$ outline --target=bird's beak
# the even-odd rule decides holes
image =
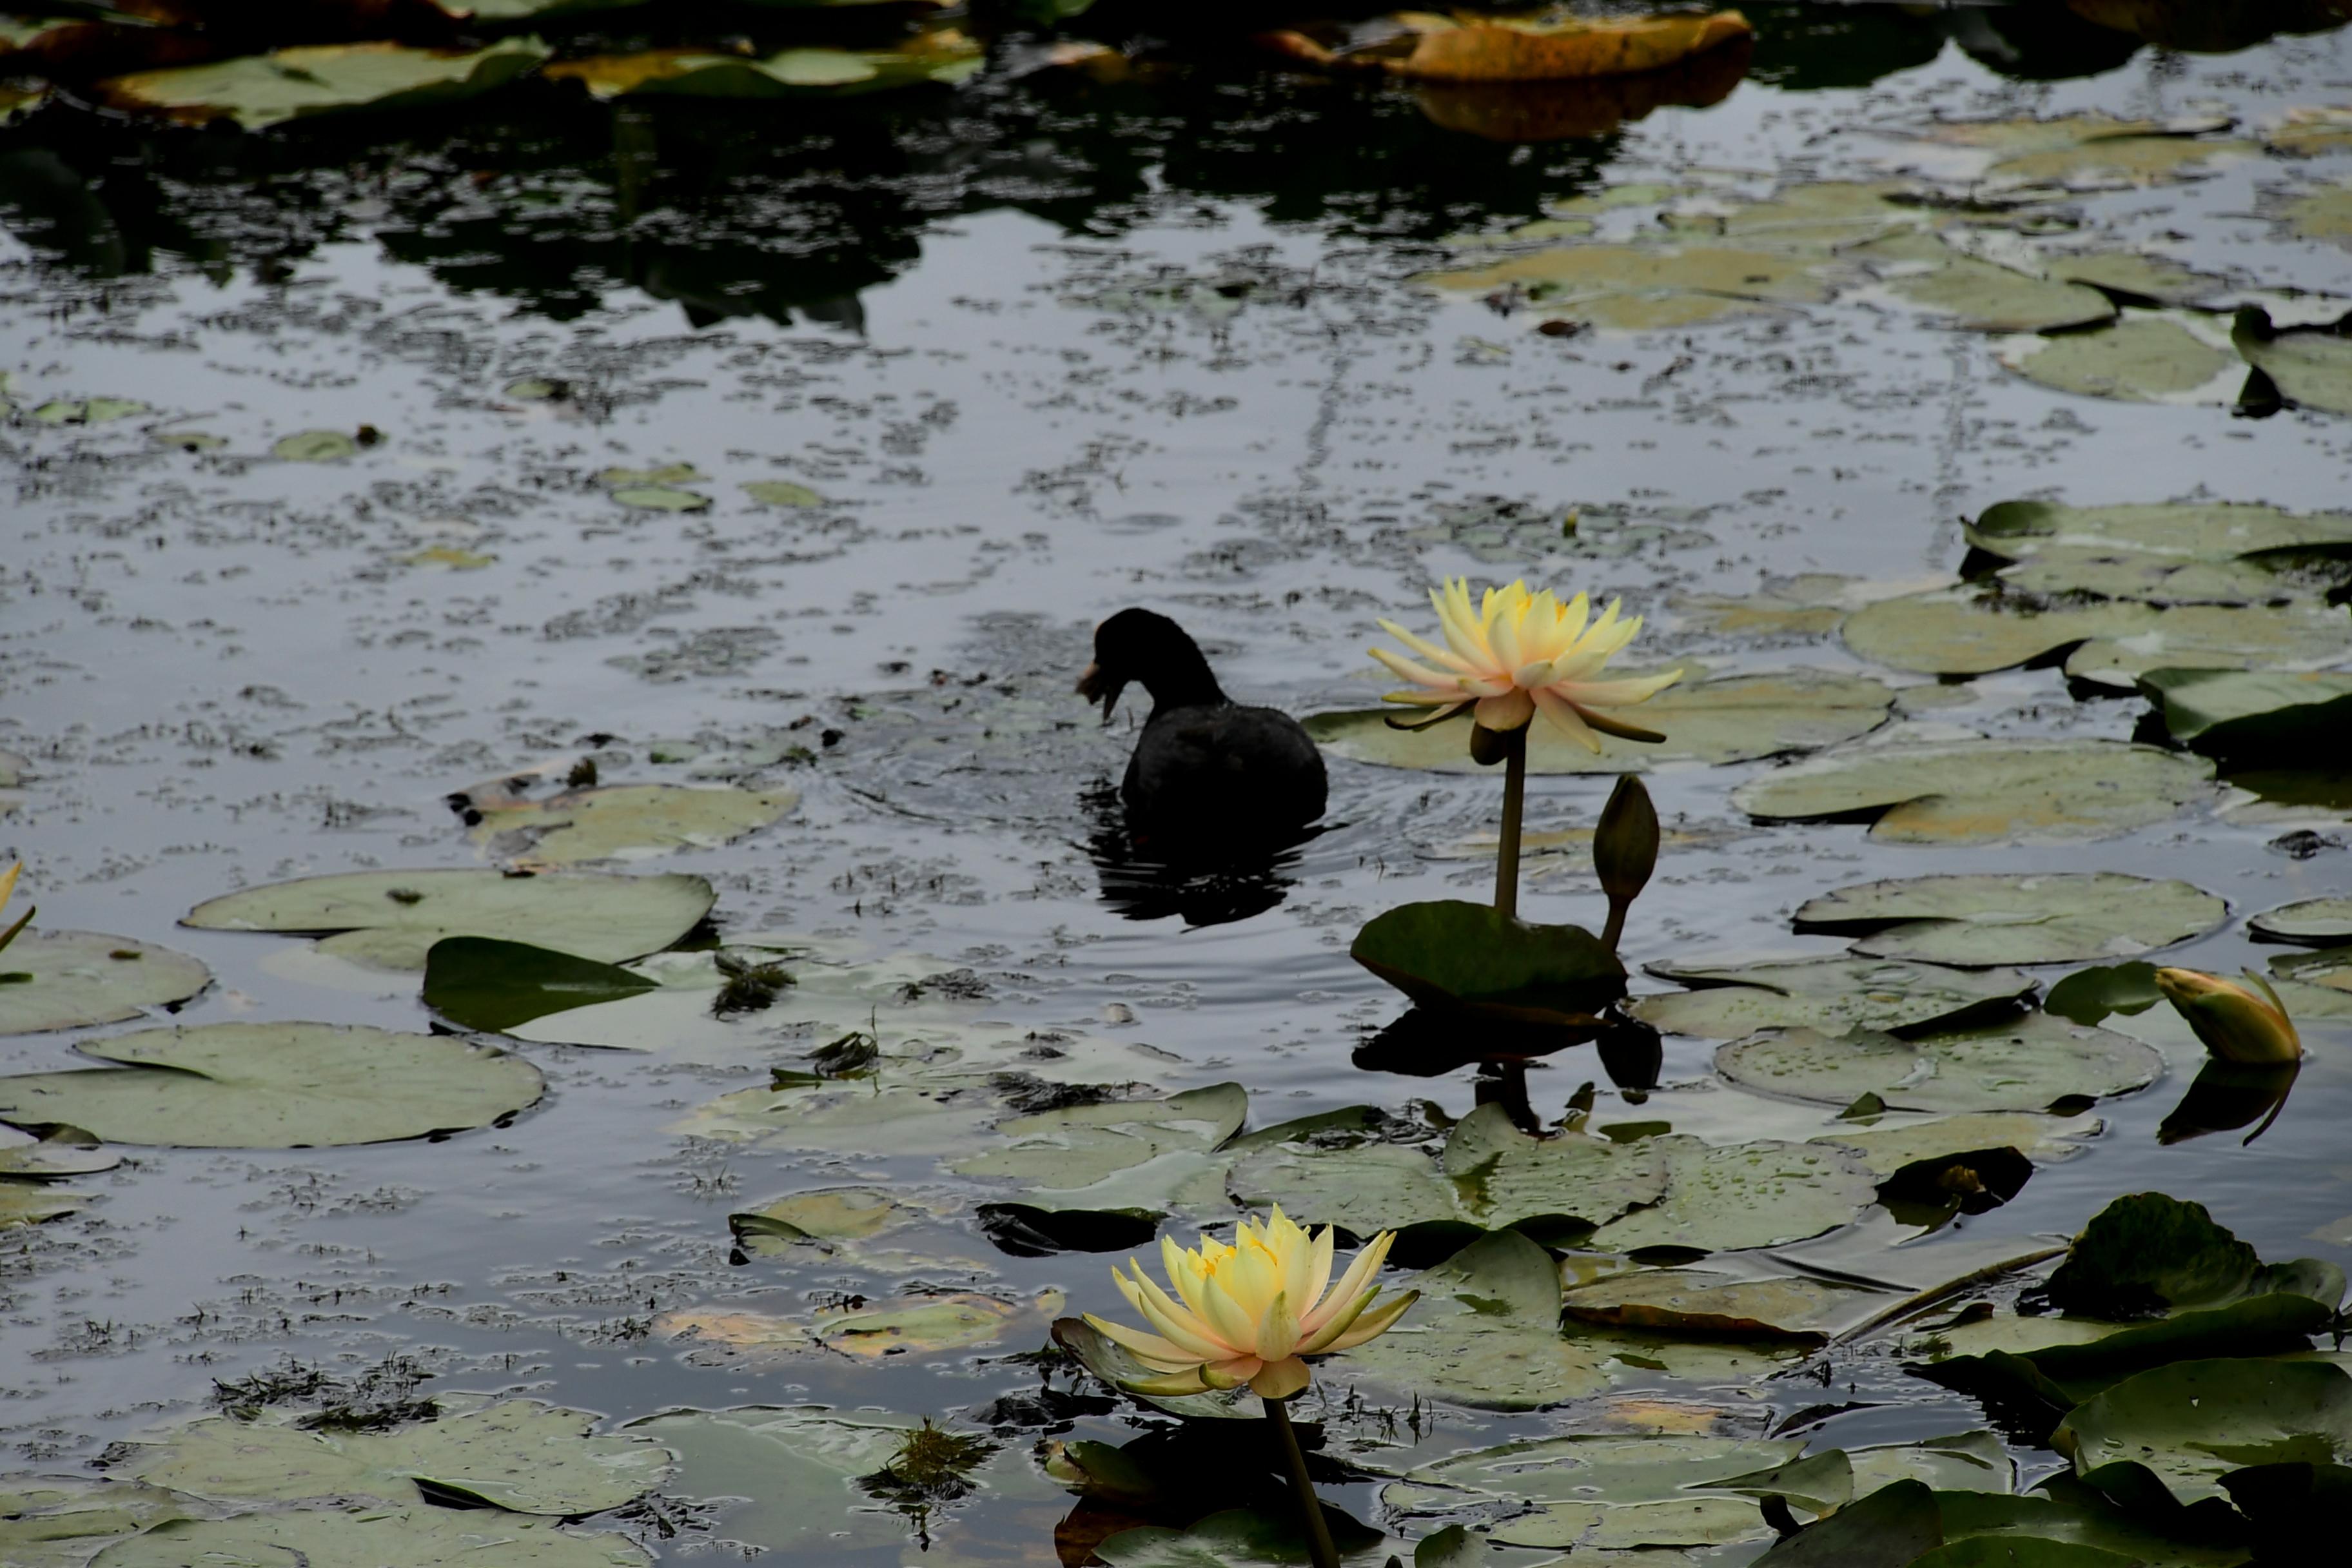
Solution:
[[[1113,709],[1126,683],[1124,679],[1113,677],[1107,673],[1098,663],[1089,663],[1081,674],[1076,687],[1076,692],[1092,702],[1099,700],[1103,712],[1103,722],[1109,722]]]

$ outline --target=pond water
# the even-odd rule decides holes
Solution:
[[[0,857],[22,859],[37,929],[108,932],[199,958],[214,978],[168,1022],[439,1027],[411,972],[366,967],[289,936],[179,926],[206,899],[303,876],[491,866],[550,850],[473,828],[449,797],[546,764],[527,801],[572,784],[730,785],[792,806],[738,838],[597,867],[708,878],[717,902],[689,948],[784,946],[812,965],[764,1011],[621,1015],[614,1045],[507,1040],[547,1081],[530,1108],[445,1137],[323,1148],[127,1146],[74,1213],[0,1234],[0,1489],[124,1471],[122,1443],[180,1429],[257,1372],[414,1370],[424,1392],[531,1396],[621,1423],[670,1410],[814,1404],[929,1416],[994,1435],[1015,1468],[920,1521],[683,1484],[577,1527],[615,1533],[613,1560],[1052,1563],[1072,1499],[1032,1467],[1041,1440],[1125,1442],[1151,1418],[1034,1356],[1059,1311],[1123,1312],[1102,1253],[993,1246],[973,1214],[1034,1184],[945,1168],[1008,1143],[994,1100],[913,1135],[887,1115],[814,1136],[707,1110],[860,1026],[1140,1095],[1239,1083],[1253,1128],[1357,1104],[1443,1128],[1483,1098],[1473,1068],[1402,1077],[1353,1060],[1404,1008],[1347,950],[1364,921],[1406,900],[1486,896],[1498,778],[1332,759],[1329,828],[1261,876],[1180,887],[1121,859],[1107,799],[1139,721],[1129,704],[1106,728],[1071,689],[1097,620],[1132,603],[1180,618],[1234,693],[1303,714],[1374,705],[1379,616],[1427,629],[1426,585],[1455,574],[1619,597],[1649,620],[1631,659],[1726,676],[1800,668],[1867,675],[1894,688],[1871,738],[2151,739],[2145,700],[2035,658],[1943,673],[1858,652],[1840,612],[1955,582],[1969,521],[1998,502],[2244,502],[2323,511],[2352,496],[2352,395],[2280,383],[2287,405],[2237,407],[2245,367],[2209,365],[2249,300],[2289,331],[2352,310],[2352,222],[2293,216],[2352,179],[2352,132],[2295,142],[2291,110],[2352,107],[2352,33],[2318,27],[2184,50],[2005,9],[1766,5],[1745,78],[1706,108],[1666,103],[1600,133],[1507,142],[1406,87],[1283,72],[1226,41],[1066,67],[1018,33],[964,86],[829,103],[592,102],[530,86],[436,113],[182,132],[53,102],[0,132],[0,368],[7,372],[0,637]],[[1855,816],[1764,821],[1731,797],[1788,764],[1767,745],[1732,762],[1661,761],[1647,775],[1669,842],[1623,940],[1637,994],[1677,991],[1639,967],[1843,953],[1852,935],[1793,932],[1792,910],[1834,888],[1942,872],[2108,871],[2188,880],[2229,906],[2160,961],[2226,973],[2268,962],[2245,917],[2352,889],[2341,782],[2189,795],[2101,837],[2000,830],[1906,843]],[[2269,1131],[2158,1142],[2203,1052],[2162,1007],[2107,1022],[2160,1052],[2161,1078],[2095,1106],[2101,1130],[2000,1205],[1936,1226],[1875,1206],[1813,1249],[1815,1269],[1906,1283],[2074,1233],[2112,1196],[2155,1189],[2199,1201],[2264,1257],[2352,1262],[2352,1011],[2304,1020],[2310,1061]],[[1621,1360],[1604,1393],[1507,1412],[1333,1363],[1322,1378],[1327,1451],[1372,1466],[1548,1432],[1675,1428],[1851,1447],[1983,1426],[1976,1401],[1909,1374],[1888,1336],[1668,1373]],[[1628,310],[1510,265],[1681,227],[1729,246],[1747,204],[1827,190],[1843,223],[1867,181],[1909,182],[1864,221],[1891,260],[1821,283],[1677,287]],[[1536,1061],[1524,1079],[1537,1121],[1729,1142],[1836,1131],[1839,1108],[1740,1094],[1715,1075],[1717,1039],[1668,1033],[1658,1091],[1620,1089],[1585,1046]],[[2094,395],[2015,368],[2113,331],[2113,291],[2065,322],[2012,297],[2029,269],[2089,249],[2168,261],[2179,302],[2120,289],[2170,358],[2082,372],[2162,400]],[[727,1218],[802,1189],[887,1187],[920,1211],[891,1246],[740,1247]],[[788,1319],[949,1291],[998,1302],[1003,1327],[879,1354],[791,1342]],[[2090,114],[2165,123],[2162,155],[2103,172],[2079,138],[1972,146],[1938,127]],[[1537,840],[1520,913],[1599,927],[1604,908],[1580,839]],[[0,1071],[56,1073],[156,1015],[0,1038]],[[1533,778],[1530,833],[1590,826],[1610,776]],[[1939,314],[1909,245],[1941,246],[2007,279]],[[1357,1517],[1424,1533],[1367,1470],[1324,1488]],[[2352,660],[2332,621],[2275,657],[2299,668]],[[1796,578],[1771,615],[1711,606]],[[1072,33],[1129,42],[1150,27],[1118,16]],[[2029,1480],[2067,1461],[2016,1441]],[[2026,965],[2044,988],[2080,961]]]

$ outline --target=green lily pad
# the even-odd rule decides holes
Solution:
[[[1884,1180],[1921,1163],[1995,1149],[2011,1149],[2039,1164],[2058,1163],[2082,1152],[2088,1140],[2103,1131],[2104,1121],[2093,1115],[2063,1117],[2029,1111],[1979,1111],[1956,1114],[1903,1125],[1868,1128],[1817,1134],[1812,1141],[1833,1143],[1858,1155],[1874,1176]]]
[[[1244,1124],[1248,1098],[1239,1085],[1228,1083],[1187,1091],[1161,1100],[1073,1106],[1013,1118],[996,1129],[1013,1142],[965,1158],[950,1165],[960,1174],[1014,1181],[1023,1188],[1015,1198],[982,1206],[983,1224],[994,1234],[1011,1221],[1039,1247],[1075,1245],[1085,1250],[1108,1250],[1149,1240],[1151,1224],[1099,1226],[1102,1215],[1150,1222],[1175,1208],[1223,1209],[1227,1161],[1212,1155]]]
[[[1256,1151],[1236,1163],[1230,1182],[1234,1197],[1247,1205],[1279,1204],[1299,1224],[1332,1225],[1358,1237],[1418,1226],[1467,1237],[1475,1232],[1544,1221],[1546,1228],[1578,1229],[1604,1224],[1632,1208],[1656,1201],[1666,1191],[1666,1171],[1654,1150],[1573,1133],[1542,1140],[1519,1132],[1500,1106],[1481,1106],[1454,1126],[1439,1160],[1412,1146],[1385,1144],[1334,1149],[1288,1143]]]
[[[2269,968],[2291,1018],[2352,1019],[2352,949],[2333,948],[2320,952],[2282,956],[2272,960]]]
[[[2052,1306],[2071,1315],[2127,1320],[2178,1309],[2215,1305],[2275,1288],[2254,1249],[2213,1220],[2202,1205],[2152,1192],[2125,1195],[2108,1204],[2073,1241],[2066,1258],[2049,1279],[2043,1292]],[[2334,1294],[2343,1294],[2340,1276]]]
[[[551,1014],[616,1000],[656,987],[657,983],[635,972],[540,947],[489,938],[459,936],[439,940],[427,951],[422,995],[425,1005],[460,1027],[499,1033]]]
[[[1755,1562],[1769,1568],[1906,1568],[1943,1542],[1941,1515],[1935,1493],[1921,1481],[1906,1479],[1889,1484],[1779,1542]]]
[[[671,1455],[638,1438],[592,1436],[599,1417],[532,1400],[475,1401],[460,1398],[438,1400],[439,1417],[383,1431],[312,1431],[290,1425],[207,1416],[162,1442],[136,1444],[113,1467],[123,1475],[172,1491],[228,1503],[286,1502],[365,1496],[401,1505],[423,1504],[419,1486],[518,1513],[572,1517],[619,1507],[660,1486],[669,1477]]]
[[[125,1483],[42,1479],[13,1482],[0,1489],[0,1560],[18,1568],[84,1568],[91,1555],[109,1542],[171,1520],[190,1517],[183,1500],[155,1489]]]
[[[1563,1314],[1576,1321],[1672,1333],[1753,1339],[1787,1338],[1815,1346],[1905,1298],[1893,1293],[1804,1276],[1780,1276],[1749,1279],[1710,1270],[1680,1268],[1637,1269],[1567,1289]]]
[[[2069,677],[2109,685],[2126,684],[2139,672],[2167,665],[2209,668],[2312,668],[2339,660],[2352,643],[2352,611],[2319,603],[2157,605],[2125,599],[2060,603],[2013,593],[2000,579],[1877,602],[1848,616],[1841,631],[1853,652],[1894,668],[1937,675],[1975,675],[2029,664],[2074,647],[2064,665]]]
[[[1419,1003],[1468,1008],[1531,1023],[1586,1020],[1623,993],[1624,969],[1613,952],[1582,927],[1530,924],[1500,913],[1490,905],[1448,899],[1402,904],[1379,914],[1360,930],[1349,950],[1351,958]]]
[[[531,71],[547,57],[536,39],[509,38],[476,52],[414,48],[375,42],[295,47],[199,65],[114,77],[100,85],[107,101],[118,108],[155,112],[192,123],[229,118],[248,130],[261,130],[300,116],[358,110],[392,111],[440,104],[489,91]]]
[[[111,1142],[187,1147],[291,1148],[377,1142],[478,1127],[535,1104],[545,1089],[539,1069],[520,1058],[451,1037],[306,1023],[218,1024],[182,1029],[153,1029],[79,1043],[80,1053],[123,1067],[0,1076],[0,1119],[22,1127],[68,1123]]]
[[[672,488],[699,481],[705,478],[692,463],[673,463],[648,468],[608,468],[597,473],[596,481],[608,489],[637,487],[656,487]]]
[[[352,1510],[333,1509],[256,1512],[227,1519],[172,1521],[107,1547],[91,1562],[91,1568],[188,1568],[188,1564],[303,1564],[310,1568],[476,1568],[493,1561],[502,1568],[646,1568],[651,1560],[627,1538],[607,1531],[572,1531],[549,1521],[518,1515],[420,1506],[414,1508]]]
[[[286,461],[312,462],[339,461],[354,456],[359,449],[358,443],[348,434],[331,430],[310,430],[287,435],[272,444],[271,452],[274,457]]]
[[[47,1182],[76,1175],[99,1173],[118,1167],[123,1159],[120,1152],[87,1139],[79,1130],[50,1130],[44,1137],[31,1137],[0,1127],[0,1179],[11,1182]]]
[[[2082,873],[1958,874],[1883,880],[1841,889],[1810,900],[1793,917],[1799,927],[1864,933],[1852,944],[1856,952],[1872,955],[1958,965],[2032,964],[2131,956],[2187,940],[2217,926],[2228,912],[2224,901],[2187,883],[2106,872]]]
[[[146,1008],[181,1003],[203,991],[213,980],[209,970],[195,958],[131,939],[101,933],[27,930],[8,944],[0,959],[0,1036],[89,1026],[138,1018]]]
[[[2084,284],[2134,302],[2188,308],[2205,304],[2228,289],[2227,279],[2195,270],[2169,258],[2131,251],[2095,250],[2048,257],[2045,270],[2053,278]]]
[[[777,480],[761,480],[745,482],[741,488],[751,500],[764,505],[793,509],[817,508],[825,504],[824,497],[809,487],[790,481]]]
[[[2341,181],[2297,195],[2280,205],[2279,216],[2293,232],[2307,237],[2335,241],[2339,244],[2352,243],[2352,181]],[[2345,138],[2341,121],[2327,127],[2329,142],[2337,142]]]
[[[1208,1515],[1182,1531],[1150,1525],[1122,1531],[1098,1542],[1094,1557],[1109,1568],[1277,1568],[1311,1561],[1303,1526],[1294,1511],[1231,1509]],[[1335,1549],[1343,1563],[1369,1568],[1395,1560],[1401,1545],[1328,1504],[1321,1507]]]
[[[1795,763],[1736,788],[1733,804],[1760,820],[1800,820],[1874,814],[1870,837],[1886,842],[1953,846],[2016,840],[2044,842],[2106,837],[2168,819],[2186,805],[2211,796],[2211,763],[2150,747],[2098,740],[1972,740],[1850,750]]]
[[[2233,350],[2198,332],[2189,318],[2132,310],[2112,326],[2093,331],[2023,340],[2002,349],[2001,363],[2027,379],[2057,391],[2129,402],[2227,405],[2234,401],[2245,363]]]
[[[633,485],[615,488],[609,491],[610,498],[618,504],[635,510],[677,512],[696,512],[708,510],[712,503],[709,497],[698,492],[663,486]]]
[[[794,1316],[753,1311],[699,1309],[666,1311],[653,1319],[653,1332],[686,1345],[685,1359],[692,1364],[758,1371],[788,1367],[815,1353],[845,1354],[863,1360],[943,1354],[1042,1334],[1065,1303],[1060,1292],[1048,1289],[1028,1303],[974,1292],[911,1296],[871,1302],[856,1298],[852,1304]]]
[[[2118,1561],[2053,1562],[2048,1568],[2121,1568],[2121,1563],[2138,1563],[2146,1568],[2231,1568],[2248,1560],[2243,1545],[2179,1539],[2162,1531],[2162,1518],[2153,1520],[2119,1509],[2103,1496],[2063,1473],[2043,1482],[2034,1494],[2018,1495],[1939,1490],[1937,1494],[1948,1543],[1943,1552],[1975,1543],[1997,1555],[1977,1559],[1988,1568],[2009,1562],[1996,1553],[2005,1550],[2041,1552],[2051,1547],[2073,1547],[2098,1552]],[[2020,1556],[2018,1568],[2044,1568],[2031,1558]],[[1958,1568],[1948,1558],[1941,1568]],[[1934,1553],[1920,1562],[1936,1563]]]
[[[2044,1012],[2084,1025],[2096,1025],[2112,1014],[2136,1015],[2147,1010],[2164,1000],[2154,982],[2155,965],[2141,962],[2086,968],[2065,977],[2052,987],[2043,1000]]]
[[[2107,1098],[2146,1087],[2162,1074],[2163,1059],[2152,1047],[2120,1035],[2035,1013],[2011,1022],[1901,1039],[1868,1030],[1835,1036],[1803,1028],[1762,1033],[1727,1044],[1717,1052],[1716,1070],[1736,1088],[1844,1107],[1873,1094],[1892,1109],[1943,1112],[2042,1110],[2061,1102]]]
[[[2081,192],[2167,184],[2208,174],[2218,163],[2258,154],[2260,145],[2246,141],[2206,139],[2210,123],[2175,125],[2152,121],[2122,121],[2096,111],[2042,120],[1958,122],[1938,126],[1922,140],[1952,147],[1974,149],[1990,157],[1972,188],[1983,199],[2016,199],[2042,192]]]
[[[576,873],[559,876],[510,876],[489,868],[356,872],[299,879],[226,895],[195,907],[181,922],[197,929],[331,934],[319,943],[320,951],[382,969],[422,970],[433,943],[451,936],[530,938],[535,945],[604,962],[629,959],[667,947],[695,927],[716,901],[709,883],[701,878],[678,874],[631,877]]]
[[[753,1256],[787,1256],[797,1245],[813,1243],[829,1251],[831,1243],[862,1241],[928,1218],[924,1211],[879,1188],[853,1186],[821,1189],[788,1194],[755,1210],[729,1214],[729,1224],[739,1247]]]
[[[1619,773],[1668,762],[1726,763],[1819,748],[1855,738],[1883,724],[1895,697],[1892,689],[1864,676],[1794,668],[1769,674],[1727,676],[1677,683],[1643,704],[1637,716],[1643,727],[1665,732],[1667,741],[1654,745],[1603,737],[1601,752],[1593,753],[1538,724],[1529,729],[1528,769],[1532,773]],[[1307,718],[1307,731],[1336,756],[1382,765],[1458,773],[1486,772],[1467,753],[1467,725],[1448,722],[1416,731],[1390,727],[1393,710],[1337,710]]]
[[[800,795],[790,789],[753,790],[656,784],[580,789],[536,801],[475,805],[472,838],[511,859],[538,868],[561,868],[607,860],[634,861],[683,849],[717,847],[779,820],[797,805]]]
[[[78,426],[102,424],[148,412],[150,406],[138,400],[104,396],[84,399],[51,400],[33,408],[31,416],[37,422],[51,426],[70,425]]]
[[[807,1405],[670,1411],[633,1421],[621,1429],[674,1450],[679,1466],[667,1490],[673,1495],[706,1500],[719,1514],[715,1535],[781,1562],[837,1560],[912,1545],[916,1523],[863,1483],[884,1473],[924,1425],[915,1417],[875,1410],[848,1411]],[[980,1444],[984,1457],[955,1478],[972,1501],[991,1499],[1041,1500],[1049,1492],[1019,1443]],[[953,1541],[932,1540],[931,1552],[957,1562]],[[945,1499],[929,1521],[936,1531]]]
[[[0,1229],[9,1226],[41,1224],[76,1213],[89,1202],[89,1194],[14,1182],[0,1182]],[[0,1542],[5,1542],[5,1534],[0,1534]]]
[[[1855,247],[1854,258],[1880,268],[1887,289],[1912,305],[1949,319],[1951,324],[1964,330],[1996,332],[2044,332],[2085,327],[2113,320],[2117,308],[2098,289],[2021,272],[1954,251],[1932,237],[1903,235]]]
[[[1507,256],[1482,266],[1426,275],[1415,280],[1439,289],[1480,294],[1516,286],[1536,303],[1611,330],[1640,330],[1687,324],[1769,306],[1826,302],[1832,292],[1817,255],[1701,242],[1665,245],[1571,244]]]
[[[2352,898],[2325,898],[2297,901],[2249,918],[2249,927],[2256,934],[2277,941],[2316,946],[2352,943]]]
[[[2352,1376],[2332,1363],[2225,1359],[2174,1363],[2129,1377],[2070,1412],[2054,1433],[2052,1444],[2073,1459],[2077,1478],[2124,1500],[2146,1494],[2146,1479],[2183,1505],[2225,1496],[2222,1479],[2248,1466],[2284,1463],[2352,1464]]]
[[[942,27],[892,48],[864,50],[815,47],[792,48],[761,58],[688,49],[662,49],[566,60],[544,71],[551,79],[579,81],[593,97],[663,96],[753,100],[837,95],[929,84],[951,85],[971,76],[983,63],[982,47],[957,29]]]
[[[2047,501],[2021,500],[1992,505],[1965,532],[1969,544],[2008,561],[2108,555],[2127,552],[2218,562],[2274,551],[2352,547],[2352,513],[2300,514],[2253,503],[2202,502],[2074,507]]]
[[[1797,1242],[1848,1223],[1876,1197],[1876,1180],[1856,1157],[1831,1145],[1764,1140],[1713,1147],[1692,1136],[1670,1135],[1643,1141],[1653,1153],[1665,1163],[1669,1184],[1658,1202],[1600,1227],[1588,1245],[1624,1253],[1654,1247],[1728,1251]]]
[[[1609,1385],[1600,1355],[1586,1342],[1562,1334],[1559,1325],[1560,1289],[1558,1270],[1549,1252],[1525,1237],[1507,1230],[1480,1239],[1412,1281],[1423,1297],[1396,1328],[1327,1363],[1330,1373],[1484,1408],[1536,1409],[1590,1395]]]
[[[1706,967],[1676,963],[1645,965],[1650,973],[1698,988],[1637,999],[1629,1009],[1642,1020],[1665,1032],[1728,1040],[1761,1028],[1914,1029],[2002,1007],[2026,997],[2034,988],[2031,978],[2011,968],[1959,969],[1894,959],[1830,957]]]
[[[2202,753],[2235,762],[2287,762],[2305,767],[2352,754],[2352,673],[2256,669],[2158,668],[2139,676],[2140,690],[2154,700],[2170,738]]]
[[[2284,399],[2304,407],[2338,415],[2352,415],[2352,336],[2330,331],[2276,331],[2262,310],[2252,307],[2240,309],[2232,332],[2233,341],[2245,361],[2269,377]]]

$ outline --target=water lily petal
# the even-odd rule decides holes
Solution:
[[[1252,1390],[1265,1399],[1287,1399],[1305,1390],[1312,1379],[1306,1363],[1296,1355],[1267,1363],[1249,1379]]]
[[[1532,720],[1537,708],[1529,693],[1514,687],[1508,687],[1499,694],[1485,697],[1475,705],[1475,718],[1477,722],[1491,731],[1499,732],[1523,728]]]
[[[1327,1347],[1333,1352],[1341,1352],[1361,1344],[1385,1331],[1419,1299],[1420,1291],[1407,1292],[1360,1315],[1350,1328]]]
[[[1277,1361],[1292,1353],[1299,1340],[1299,1321],[1286,1292],[1277,1292],[1259,1321],[1255,1348],[1257,1355],[1268,1361]]]
[[[1107,1338],[1122,1346],[1155,1370],[1172,1372],[1200,1365],[1202,1357],[1187,1353],[1171,1342],[1154,1335],[1147,1334],[1089,1313],[1084,1315],[1086,1321]]]
[[[1451,669],[1458,673],[1469,673],[1469,667],[1449,649],[1421,637],[1393,620],[1381,619],[1377,622],[1381,629],[1402,643],[1412,652],[1433,665]]]
[[[1598,736],[1571,705],[1558,695],[1554,689],[1547,689],[1531,693],[1534,704],[1560,734],[1596,753],[1601,752],[1601,746]]]
[[[1372,1304],[1380,1293],[1379,1286],[1370,1286],[1351,1299],[1332,1298],[1339,1310],[1326,1313],[1318,1327],[1303,1336],[1296,1347],[1296,1353],[1303,1355],[1323,1353],[1350,1327],[1360,1314]]]
[[[1550,689],[1559,696],[1580,708],[1607,708],[1634,705],[1643,702],[1679,679],[1683,672],[1679,668],[1666,674],[1601,681],[1565,681],[1553,684]]]

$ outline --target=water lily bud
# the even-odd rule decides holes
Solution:
[[[1660,842],[1660,828],[1652,801],[1639,778],[1622,773],[1600,817],[1593,841],[1593,858],[1601,885],[1612,901],[1629,902],[1640,894],[1654,870]]]
[[[12,925],[0,919],[0,950],[5,950],[29,923],[36,911],[28,908]],[[0,908],[5,908],[14,889],[22,868],[21,861],[10,865],[5,872],[0,872]]]
[[[2262,994],[2236,983],[2200,972],[2164,967],[2155,972],[2155,984],[2216,1058],[2242,1064],[2278,1064],[2298,1061],[2303,1054],[2299,1037],[2276,994],[2267,981],[2249,969],[2244,974]]]

